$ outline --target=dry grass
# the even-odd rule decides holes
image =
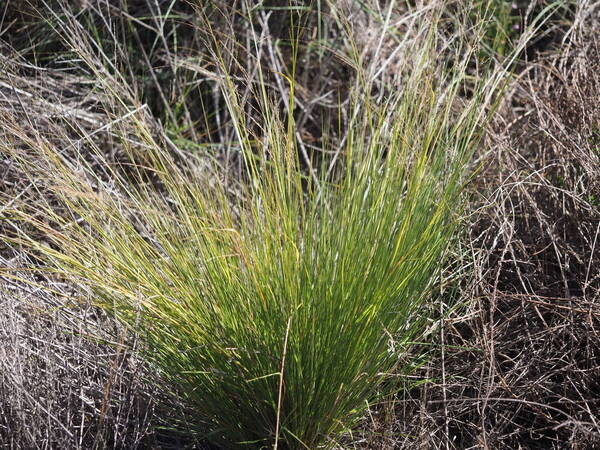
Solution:
[[[27,254],[22,248],[3,242],[0,246],[0,352],[0,449],[181,448],[195,442],[195,437],[181,437],[171,427],[175,421],[186,421],[183,407],[147,364],[136,355],[140,345],[136,336],[128,332],[110,315],[93,306],[89,296],[71,284],[22,269],[36,264],[36,255]],[[97,155],[82,148],[101,147],[113,163],[123,157],[122,141],[117,142],[115,130],[125,123],[125,119],[112,117],[105,109],[106,99],[84,78],[57,70],[34,70],[9,47],[4,45],[0,61],[0,115],[28,124],[29,138],[59,146],[66,155],[85,154],[93,165]],[[2,154],[0,162],[0,191],[2,195],[0,213],[16,204],[31,204],[40,198],[33,184],[10,155]],[[8,122],[3,121],[2,139],[8,139]],[[2,220],[1,232],[10,234],[10,227]]]
[[[383,437],[366,448],[415,448],[415,442],[421,442],[421,448],[472,448],[591,449],[600,446],[600,208],[598,196],[600,141],[598,137],[600,93],[598,23],[588,5],[582,5],[577,25],[564,38],[562,46],[539,55],[525,67],[520,77],[510,87],[507,102],[500,110],[489,138],[489,153],[482,156],[483,168],[471,186],[481,208],[474,213],[470,237],[476,282],[465,291],[467,308],[456,317],[445,319],[439,333],[440,352],[420,372],[430,383],[397,400],[395,409],[383,406],[374,422]]]
[[[52,296],[43,288],[36,289],[4,280],[0,300],[1,309],[0,322],[0,440],[3,448],[19,449],[36,448],[95,448],[112,447],[139,448],[147,439],[153,409],[152,390],[142,378],[148,375],[143,365],[124,350],[124,344],[134,344],[129,336],[120,332],[121,342],[113,343],[114,322],[88,306],[69,306],[62,296]],[[87,336],[105,336],[107,343],[93,343]],[[3,266],[18,263],[17,259],[0,260]],[[67,291],[67,286],[53,285],[54,290]]]

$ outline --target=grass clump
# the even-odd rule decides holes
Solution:
[[[110,163],[92,141],[84,141],[94,158],[78,158],[76,145],[67,153],[44,138],[22,128],[9,113],[3,117],[6,140],[0,144],[0,150],[22,164],[37,190],[52,193],[37,202],[35,213],[24,207],[2,213],[18,232],[10,240],[30,250],[50,273],[92,290],[99,305],[139,334],[146,344],[146,356],[196,411],[198,423],[210,440],[226,447],[315,448],[333,446],[337,437],[361,419],[369,403],[398,388],[388,377],[410,363],[403,358],[406,350],[429,324],[428,305],[460,214],[460,189],[495,89],[502,80],[502,69],[470,85],[470,97],[461,96],[474,51],[459,41],[450,45],[458,56],[447,64],[436,62],[438,17],[425,9],[411,51],[412,71],[402,79],[401,89],[382,100],[371,99],[372,84],[365,71],[350,96],[346,140],[335,148],[323,148],[333,155],[328,164],[308,168],[300,162],[293,112],[282,118],[262,83],[251,89],[257,108],[249,111],[231,78],[223,74],[221,87],[233,121],[243,165],[242,181],[231,185],[220,181],[226,175],[213,163],[208,175],[199,173],[194,159],[171,155],[152,130],[153,122],[134,98],[120,97],[112,107],[130,110],[115,127],[128,123],[121,133],[124,158]],[[290,110],[294,112],[294,79],[290,79]],[[44,234],[44,241],[29,237],[31,227]],[[108,79],[100,79],[108,92],[118,92]]]

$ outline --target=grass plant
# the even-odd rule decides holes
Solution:
[[[307,168],[297,144],[294,113],[294,70],[281,81],[289,85],[288,114],[278,114],[278,103],[267,91],[262,76],[250,91],[257,107],[249,109],[236,81],[227,75],[223,54],[213,54],[221,71],[220,86],[233,122],[244,170],[238,183],[222,183],[225,175],[216,163],[207,173],[198,174],[194,159],[173,155],[156,135],[146,111],[115,78],[97,68],[84,47],[75,48],[108,93],[112,94],[114,110],[128,109],[120,136],[125,155],[120,162],[109,161],[91,139],[83,139],[93,158],[80,157],[76,145],[66,150],[28,131],[6,112],[2,118],[7,139],[0,143],[0,150],[21,164],[38,192],[52,193],[36,203],[36,212],[25,207],[5,209],[2,217],[18,231],[9,238],[43,262],[43,270],[93,291],[98,305],[112,313],[146,342],[146,356],[197,412],[198,425],[212,441],[226,448],[238,447],[308,449],[333,446],[341,433],[355,426],[370,403],[398,388],[388,376],[409,365],[404,353],[429,324],[428,304],[444,263],[444,254],[455,232],[461,210],[460,194],[469,162],[507,70],[493,66],[473,82],[470,70],[476,50],[459,36],[450,44],[439,41],[440,14],[425,8],[415,22],[419,33],[408,45],[412,69],[400,78],[397,91],[383,97],[371,95],[374,85],[357,54],[350,62],[359,75],[348,102],[346,139],[337,146],[321,149],[334,156],[325,164]],[[451,56],[445,61],[436,55],[443,46]],[[43,241],[31,236],[31,228],[44,235]]]

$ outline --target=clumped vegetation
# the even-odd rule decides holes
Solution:
[[[23,2],[9,0],[3,11],[0,32],[0,221],[0,447],[5,448],[490,448],[593,448],[599,444],[600,363],[599,324],[600,136],[597,22],[594,3],[412,2],[157,2],[147,1]]]

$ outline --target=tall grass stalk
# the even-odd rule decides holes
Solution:
[[[421,21],[427,36],[411,49],[412,65],[399,90],[382,101],[371,100],[372,81],[361,76],[351,97],[347,140],[336,151],[336,165],[315,167],[315,177],[306,173],[298,157],[293,116],[279,117],[275,103],[260,82],[255,93],[259,106],[249,118],[233,80],[225,75],[222,87],[235,127],[244,162],[244,182],[232,187],[198,174],[192,160],[175,161],[151,132],[151,122],[133,98],[115,101],[137,110],[128,121],[140,146],[132,145],[131,130],[123,131],[127,162],[110,164],[90,139],[87,145],[94,158],[70,158],[52,143],[27,131],[8,113],[2,117],[5,135],[12,137],[0,143],[0,150],[23,163],[37,189],[53,196],[41,196],[35,211],[24,208],[4,211],[4,218],[21,231],[16,240],[42,261],[46,270],[94,291],[99,305],[113,313],[147,342],[147,357],[197,411],[199,426],[207,427],[209,439],[227,448],[244,447],[314,448],[331,445],[339,434],[358,423],[370,402],[396,388],[386,376],[406,365],[405,352],[428,324],[427,305],[442,265],[444,253],[456,229],[466,168],[505,70],[499,68],[476,82],[467,79],[467,64],[475,50],[454,42],[457,56],[442,64],[438,58],[437,18],[429,14]],[[44,234],[45,240],[34,239],[28,230],[34,229]],[[466,84],[471,86],[470,97],[459,95]],[[290,100],[293,104],[294,80],[290,76]],[[109,92],[123,92],[108,85]],[[222,175],[216,166],[211,174]]]

